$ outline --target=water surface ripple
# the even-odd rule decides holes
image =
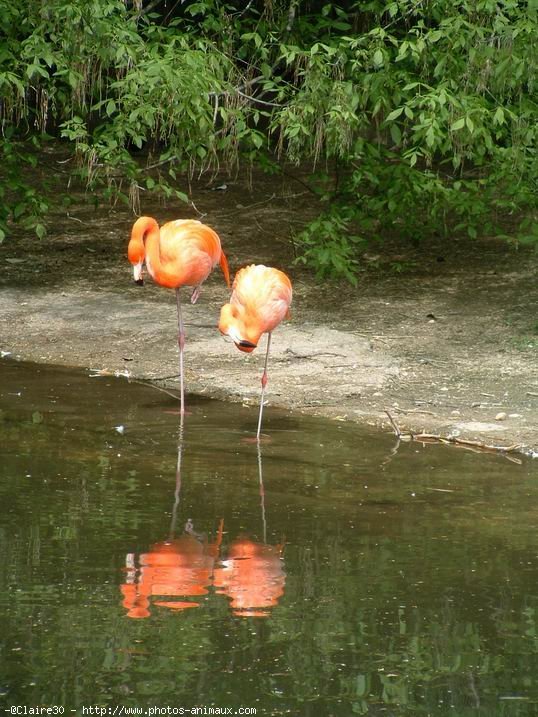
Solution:
[[[255,430],[257,410],[188,396],[189,413],[180,438],[177,402],[153,388],[108,377],[93,378],[75,371],[0,361],[0,702],[4,705],[63,705],[67,714],[84,706],[257,708],[257,715],[534,715],[538,713],[538,469],[529,459],[518,465],[501,456],[477,454],[451,447],[402,444],[395,451],[395,438],[347,424],[297,416],[268,407],[263,430],[271,437],[259,446],[248,440]]]

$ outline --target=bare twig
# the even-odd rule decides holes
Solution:
[[[153,0],[153,2],[150,2],[145,8],[141,6],[139,12],[136,14],[139,18],[149,13],[155,8],[159,5],[161,0]]]
[[[179,400],[179,396],[176,394],[162,387],[155,385],[152,381],[156,379],[145,380],[131,379],[130,378],[129,382],[139,384],[153,388],[172,397],[173,398]]]
[[[230,212],[226,212],[219,214],[220,217],[224,217],[228,216],[232,214],[235,216],[239,211],[249,210],[255,207],[263,205],[271,202],[276,198],[276,194],[274,192],[270,197],[266,199],[249,205],[243,206],[239,208],[234,208],[234,210]]]
[[[398,22],[401,22],[402,19],[405,19],[419,9],[422,4],[423,4],[423,0],[418,0],[415,4],[410,7],[408,11],[401,16],[396,15],[395,18],[382,28],[385,31]]]
[[[268,101],[262,100],[256,97],[251,96],[244,93],[240,90],[236,88],[235,92],[242,97],[252,102],[272,107],[283,108],[285,105]]]
[[[484,442],[459,438],[455,436],[444,436],[422,432],[417,434],[412,432],[402,432],[388,410],[384,410],[389,419],[396,435],[399,439],[424,443],[434,443],[446,445],[452,445],[476,452],[483,452],[498,453],[503,455],[514,462],[521,464],[521,460],[513,456],[507,454],[518,452],[521,448],[521,444],[513,444],[509,446],[498,446],[485,444]]]
[[[249,0],[249,1],[245,8],[239,12],[233,13],[229,16],[231,17],[238,17],[246,13],[250,8],[253,2],[253,0]]]
[[[201,212],[196,206],[193,200],[191,200],[191,204],[194,209],[198,215],[198,216],[203,217],[207,216],[207,212]]]
[[[395,408],[393,409],[399,412],[399,413],[410,414],[422,414],[427,415],[434,416],[438,415],[433,412],[422,409],[410,409],[408,410],[399,408]]]
[[[282,174],[289,177],[293,180],[299,183],[307,189],[309,193],[313,194],[317,196],[315,189],[308,185],[309,184],[300,178],[295,176],[285,169],[282,169]]]
[[[216,95],[215,96],[215,100],[213,118],[213,124],[216,125],[218,115],[219,103],[219,98],[218,94]]]
[[[388,410],[385,410],[386,415],[388,416],[389,420],[390,421],[396,436],[399,438],[397,439],[401,438],[402,434],[397,424],[391,415]]]

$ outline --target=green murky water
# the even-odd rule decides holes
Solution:
[[[95,378],[69,371],[4,362],[0,364],[0,703],[8,707],[61,706],[67,715],[91,707],[154,709],[221,708],[256,708],[256,715],[536,715],[538,705],[538,465],[527,459],[520,466],[499,456],[475,454],[451,448],[402,444],[394,454],[394,438],[350,425],[297,417],[267,409],[265,428],[272,438],[258,454],[256,445],[246,441],[256,426],[256,410],[190,397],[178,474],[178,418],[175,401],[154,389],[111,378]]]

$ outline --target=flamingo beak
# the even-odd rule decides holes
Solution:
[[[136,284],[142,286],[144,282],[142,274],[143,272],[143,262],[141,261],[133,265],[134,280]]]
[[[219,326],[221,331],[224,335],[229,337],[234,343],[237,348],[243,352],[250,353],[255,349],[257,345],[247,340],[241,338],[241,336],[239,332],[235,326],[225,327],[227,326]]]
[[[256,344],[246,340],[242,340],[238,342],[236,342],[236,347],[240,350],[244,352],[250,353],[251,352],[256,348]]]

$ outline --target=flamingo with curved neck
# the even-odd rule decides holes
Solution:
[[[267,368],[272,332],[285,317],[289,317],[289,309],[292,298],[292,285],[287,275],[278,269],[261,265],[250,265],[239,270],[234,280],[230,301],[221,308],[219,327],[221,333],[230,337],[238,349],[246,353],[251,353],[257,346],[262,334],[268,334],[264,368],[261,383],[261,397],[256,439],[260,441],[265,389],[268,381]]]
[[[196,220],[177,220],[169,222],[160,227],[154,217],[142,216],[133,224],[128,249],[128,257],[133,267],[134,277],[136,284],[143,284],[143,268],[145,264],[150,275],[156,283],[167,288],[175,289],[178,320],[178,336],[180,377],[181,413],[184,414],[184,382],[183,355],[185,343],[185,335],[179,291],[182,286],[194,286],[190,302],[195,304],[200,294],[201,286],[218,263],[223,272],[227,285],[230,286],[228,262],[222,249],[219,237],[214,230]]]

